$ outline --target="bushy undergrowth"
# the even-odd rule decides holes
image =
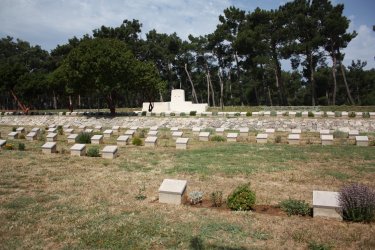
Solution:
[[[244,211],[251,210],[254,205],[255,205],[256,197],[255,192],[251,190],[248,184],[244,184],[246,185],[241,185],[236,188],[228,197],[227,200],[227,204],[229,208],[233,210]]]
[[[292,199],[289,198],[289,199],[281,201],[279,205],[280,205],[281,210],[287,213],[289,216],[294,215],[299,215],[304,216],[309,215],[310,211],[310,209],[309,204],[304,201]]]
[[[100,155],[99,151],[99,147],[95,146],[93,147],[89,147],[87,151],[87,156],[92,157],[99,157]]]
[[[212,192],[210,196],[211,202],[213,207],[221,207],[223,202],[223,195],[222,191],[214,191],[216,192]]]
[[[87,144],[91,143],[91,135],[92,137],[91,133],[84,132],[80,132],[82,133],[79,133],[75,140],[77,142],[75,143]]]
[[[18,146],[18,150],[23,151],[25,150],[25,144],[23,143],[19,143]]]
[[[142,140],[138,137],[133,137],[132,142],[133,145],[137,146],[141,146],[142,144]]]
[[[215,135],[211,137],[211,141],[224,142],[225,140],[226,139],[222,136],[218,135]]]
[[[364,185],[355,183],[344,187],[340,190],[339,195],[339,201],[341,208],[342,206],[343,218],[346,220],[357,222],[369,222],[374,221],[375,217],[375,191]]]

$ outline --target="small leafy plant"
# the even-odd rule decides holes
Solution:
[[[148,197],[143,193],[145,190],[145,185],[143,182],[143,186],[138,189],[138,193],[135,197],[135,199],[140,200],[144,200]]]
[[[215,135],[211,137],[211,141],[222,142],[226,141],[224,140],[226,139],[222,136],[219,135]]]
[[[190,111],[190,116],[196,116],[197,112],[198,111]]]
[[[6,144],[4,147],[5,150],[13,150],[14,148],[12,144]]]
[[[349,118],[353,118],[357,116],[356,115],[355,112],[349,112],[348,115]]]
[[[227,204],[229,208],[233,210],[244,211],[251,210],[254,205],[255,205],[256,197],[255,192],[250,189],[249,184],[244,184],[246,185],[241,185],[236,188],[228,197],[227,200]]]
[[[304,201],[300,200],[297,200],[289,198],[289,199],[281,201],[279,205],[280,205],[281,210],[287,213],[289,215],[287,216],[296,215],[305,216],[309,214],[310,213],[310,209],[309,204]]]
[[[18,146],[18,150],[23,151],[25,150],[25,144],[23,143],[19,143]]]
[[[93,146],[94,147],[89,147],[87,151],[87,156],[92,157],[98,157],[100,156],[99,151],[99,147]]]
[[[16,129],[16,127],[12,127],[12,132],[16,132],[17,127]]]
[[[89,144],[91,143],[91,135],[92,137],[91,133],[84,132],[80,132],[76,138],[76,140],[75,138],[76,143]]]
[[[147,112],[146,111],[142,111],[141,116],[146,116]]]
[[[133,137],[132,140],[132,144],[136,146],[141,146],[142,144],[142,140],[138,137]]]
[[[221,207],[223,202],[223,195],[222,191],[214,191],[216,192],[212,192],[210,196],[211,202],[213,207]]]
[[[22,134],[19,134],[19,139],[25,139],[26,138],[24,134],[20,133]]]
[[[63,135],[64,133],[63,132],[63,128],[60,124],[57,128],[57,132],[59,135]]]
[[[192,205],[195,205],[202,202],[203,198],[203,192],[199,191],[194,191],[189,193],[189,200]]]
[[[356,183],[344,187],[340,190],[339,194],[339,198],[338,198],[340,206],[342,207],[343,217],[345,220],[357,222],[369,222],[374,221],[375,217],[375,191],[366,186],[361,184]]]
[[[246,116],[248,117],[253,115],[252,114],[251,112],[246,112]]]
[[[279,135],[278,134],[275,138],[275,143],[281,143],[281,136]]]

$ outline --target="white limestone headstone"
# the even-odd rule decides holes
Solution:
[[[159,203],[162,203],[180,205],[182,202],[182,198],[185,192],[187,186],[187,182],[188,181],[184,180],[166,179],[165,178],[159,188]]]
[[[313,217],[321,217],[337,219],[342,220],[342,215],[341,208],[339,204],[338,196],[339,196],[338,192],[322,191],[315,191],[314,189],[313,194]]]

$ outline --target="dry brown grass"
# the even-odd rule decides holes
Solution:
[[[157,149],[129,145],[120,148],[120,156],[113,160],[85,157],[74,157],[69,155],[69,147],[64,136],[58,136],[58,154],[42,155],[40,148],[44,141],[31,142],[24,140],[17,140],[11,143],[25,142],[26,152],[0,150],[0,245],[2,249],[17,248],[118,248],[153,249],[176,248],[184,249],[197,247],[216,248],[305,249],[312,241],[339,249],[375,249],[374,224],[347,223],[321,219],[265,215],[252,212],[230,212],[204,208],[198,209],[187,206],[172,206],[151,202],[157,194],[157,189],[164,178],[188,179],[188,191],[201,190],[205,192],[204,198],[209,199],[210,192],[222,190],[225,198],[238,184],[250,182],[256,193],[258,204],[275,204],[290,197],[312,203],[312,189],[337,190],[345,183],[355,181],[367,184],[374,188],[375,166],[374,148],[363,148],[347,145],[328,147],[313,145],[291,146],[285,144],[287,133],[279,133],[283,138],[281,145],[255,145],[255,132],[238,143],[216,142],[200,142],[187,129],[183,134],[192,138],[189,151],[176,151],[168,131],[163,131]],[[11,127],[2,126],[0,130],[3,138],[10,132]],[[319,139],[319,134],[304,134],[303,138]],[[244,166],[249,162],[257,171],[247,172]],[[146,196],[146,200],[138,200],[134,197],[140,192]],[[104,143],[114,145],[116,136]],[[231,173],[231,167],[238,167],[238,172]],[[211,159],[204,159],[213,153],[215,157]],[[65,154],[61,153],[63,147],[67,150]],[[188,162],[185,167],[181,160]],[[195,171],[187,171],[190,167]]]

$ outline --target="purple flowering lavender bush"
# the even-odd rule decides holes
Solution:
[[[339,195],[339,203],[342,208],[343,212],[343,219],[356,222],[372,222],[375,218],[375,191],[366,186],[361,184],[356,183],[345,186],[340,190]]]

